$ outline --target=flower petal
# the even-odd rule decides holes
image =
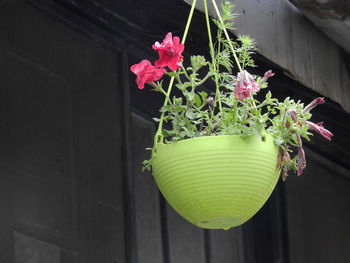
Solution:
[[[237,76],[237,80],[235,86],[234,96],[239,100],[243,100],[251,95],[251,92],[257,92],[261,89],[260,88],[258,84],[254,79],[246,70],[239,72]]]
[[[323,97],[319,97],[315,99],[304,108],[303,112],[308,112],[318,105],[321,104],[325,103],[325,99]]]
[[[320,122],[316,124],[312,122],[308,121],[306,121],[306,123],[310,129],[315,131],[328,140],[331,141],[331,139],[333,135],[332,133],[323,127],[323,122]]]
[[[157,50],[159,57],[159,59],[155,62],[155,66],[158,67],[164,67],[168,66],[172,71],[176,71],[178,69],[182,66],[181,61],[182,63],[183,56],[180,54],[183,52],[184,48],[184,44],[180,44],[180,38],[176,36],[172,38],[172,34],[170,31],[166,36],[161,44],[157,42],[153,45],[153,49]]]
[[[133,73],[137,75],[136,82],[138,86],[139,89],[143,89],[145,83],[150,83],[158,80],[165,74],[166,70],[162,68],[160,69],[154,66],[147,60],[142,60],[140,63],[132,65],[130,68]]]

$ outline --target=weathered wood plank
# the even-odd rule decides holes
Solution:
[[[337,43],[349,53],[350,53],[350,26],[349,22],[350,16],[350,2],[342,0],[324,1],[312,0],[308,1],[298,0],[288,0],[293,4],[330,38]]]
[[[292,177],[288,178],[286,186],[287,194],[288,228],[289,236],[290,258],[290,263],[296,263],[317,262],[321,263],[332,262],[348,262],[350,258],[350,253],[349,249],[350,245],[350,209],[350,196],[349,194],[350,182],[348,178],[349,170],[342,168],[313,152],[308,150],[307,152],[308,160],[308,165],[305,171],[301,177]]]
[[[6,45],[2,42],[0,46],[1,70],[0,83],[1,105],[0,152],[1,170],[7,173],[0,177],[1,192],[0,211],[0,221],[5,223],[22,235],[35,239],[41,242],[49,243],[60,249],[67,262],[125,262],[125,229],[123,196],[122,149],[123,138],[122,97],[118,88],[121,82],[120,59],[119,53],[110,50],[58,20],[51,17],[23,0],[7,0],[0,5],[0,39],[6,39]],[[18,246],[18,262],[26,257],[24,249]],[[0,255],[6,255],[4,248],[0,241]],[[4,236],[12,244],[6,229]],[[27,246],[31,242],[21,242]],[[43,262],[56,262],[52,259]]]
[[[28,263],[32,262],[41,263],[60,263],[60,252],[59,247],[49,243],[32,238],[17,232],[14,232],[14,245],[15,259],[15,263]]]
[[[13,263],[14,261],[14,251],[13,232],[11,226],[7,224],[0,220],[0,262],[5,263]]]
[[[159,196],[159,192],[153,177],[146,171],[142,173],[142,161],[148,158],[150,153],[144,149],[153,145],[154,124],[136,114],[132,114],[132,132],[131,136],[132,142],[132,167],[134,180],[135,210],[136,218],[137,244],[138,262],[143,263],[159,263],[163,262],[163,253],[160,218]]]
[[[234,262],[237,263],[241,263],[245,262],[243,252],[243,235],[241,227],[236,227],[227,231],[223,230],[210,230],[211,251],[212,263],[230,263]]]
[[[204,235],[203,230],[193,225],[180,216],[174,209],[167,205],[167,219],[168,225],[169,245],[170,263],[181,263],[206,262],[205,253]]]
[[[345,110],[350,111],[350,76],[341,50],[338,45],[325,36],[323,32],[314,25],[291,4],[287,1],[234,0],[236,7],[236,11],[239,15],[236,25],[239,29],[235,33],[248,34],[255,38],[258,44],[259,53],[282,67],[291,76],[306,86],[340,103]],[[199,1],[198,6],[199,10],[204,10],[202,1]],[[210,13],[215,16],[214,8],[210,5]],[[189,4],[192,0],[184,0]]]

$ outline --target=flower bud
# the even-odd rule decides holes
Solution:
[[[303,111],[304,113],[307,112],[308,112],[318,105],[321,104],[322,104],[326,101],[325,100],[323,97],[319,97],[315,99],[305,107]]]
[[[212,97],[208,97],[206,100],[207,104],[209,105],[213,105],[214,101],[214,98]]]
[[[273,70],[268,70],[270,71],[265,72],[264,77],[262,79],[262,83],[266,82],[268,79],[269,78],[274,76],[275,74],[271,71]]]

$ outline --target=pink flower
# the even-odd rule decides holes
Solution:
[[[237,81],[235,87],[234,95],[237,99],[241,101],[245,99],[247,97],[249,97],[251,92],[257,92],[261,89],[260,88],[258,84],[248,72],[244,70],[244,71],[239,72],[237,76]]]
[[[145,83],[151,83],[152,85],[153,81],[155,81],[159,80],[165,74],[166,70],[164,69],[159,69],[155,67],[147,60],[142,60],[140,63],[132,65],[130,69],[133,73],[137,75],[136,83],[137,83],[139,89],[143,89]]]
[[[268,79],[269,78],[274,76],[275,74],[271,71],[273,70],[267,70],[269,71],[265,72],[264,77],[262,79],[262,83],[266,82]]]
[[[155,66],[158,67],[163,67],[167,66],[173,71],[175,71],[183,66],[181,62],[183,57],[181,54],[183,52],[184,48],[184,44],[180,44],[180,38],[175,36],[176,37],[172,37],[172,33],[170,32],[169,32],[164,39],[162,43],[156,42],[155,43],[152,47],[154,50],[158,51],[159,59],[155,62]]]
[[[325,100],[323,97],[319,97],[315,99],[304,108],[303,112],[308,112],[318,105],[321,104],[322,104],[326,101]]]
[[[330,141],[333,134],[329,131],[323,127],[323,122],[320,122],[316,124],[312,122],[308,121],[306,121],[306,123],[310,129],[315,131]]]

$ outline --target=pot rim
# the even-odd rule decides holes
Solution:
[[[246,138],[257,137],[255,138],[262,142],[266,142],[266,138],[265,140],[261,139],[255,135],[244,135],[246,136],[238,135],[213,135],[209,136],[201,136],[185,139],[174,142],[168,143],[161,142],[157,142],[156,146],[157,145],[162,145],[162,146],[178,144],[183,143],[190,141],[196,140],[211,139],[217,138],[220,137],[220,138],[224,137],[243,138],[241,139]],[[273,138],[272,134],[266,133],[262,135],[264,136],[262,137],[268,137]]]

